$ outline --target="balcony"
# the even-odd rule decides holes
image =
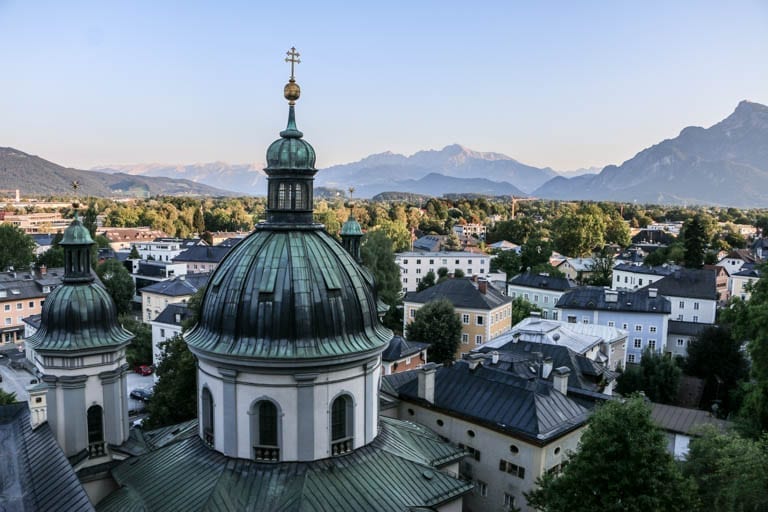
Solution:
[[[280,449],[276,446],[272,446],[256,445],[253,447],[254,459],[255,461],[264,462],[278,462],[280,458]]]
[[[338,440],[332,441],[331,446],[331,455],[333,456],[342,455],[352,451],[353,447],[353,437],[347,437]]]

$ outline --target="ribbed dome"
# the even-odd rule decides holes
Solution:
[[[287,128],[280,133],[281,138],[272,143],[267,151],[267,160],[268,168],[264,170],[310,170],[314,171],[316,156],[315,151],[311,145],[302,139],[303,133],[297,129],[295,119],[295,111],[293,105],[289,109],[289,118]]]
[[[211,278],[203,300],[198,324],[185,338],[190,346],[207,352],[238,358],[296,360],[331,359],[347,355],[375,353],[385,349],[393,333],[381,325],[377,317],[377,306],[371,274],[357,263],[331,236],[317,226],[295,227],[289,230],[277,229],[266,223],[234,248],[220,264]]]
[[[351,213],[347,220],[342,226],[340,234],[343,236],[362,236],[363,234],[362,229],[359,223]]]
[[[46,299],[42,309],[40,329],[26,341],[36,350],[62,350],[67,351],[84,350],[121,345],[129,342],[134,336],[118,324],[116,310],[113,300],[103,286],[95,282],[74,284],[65,284],[56,288]]]
[[[92,239],[89,230],[78,220],[77,215],[70,225],[65,229],[60,245],[90,245],[94,243]]]

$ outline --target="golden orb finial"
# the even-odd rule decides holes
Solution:
[[[295,47],[292,47],[286,54],[285,62],[290,62],[291,66],[291,73],[289,81],[284,88],[284,97],[289,101],[289,105],[294,105],[296,100],[300,98],[300,87],[296,82],[294,73],[295,69],[295,65],[301,62],[299,58],[300,54],[297,52]]]

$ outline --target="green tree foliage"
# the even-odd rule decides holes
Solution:
[[[680,368],[670,359],[647,348],[643,353],[640,365],[629,365],[617,380],[617,392],[625,396],[629,395],[642,390],[651,401],[669,404],[674,403],[676,396],[681,374]]]
[[[617,216],[610,219],[606,225],[605,238],[605,242],[609,244],[616,244],[624,248],[628,247],[631,243],[631,235],[629,226],[622,218]]]
[[[5,390],[0,389],[0,406],[5,405],[9,405],[14,403],[18,401],[17,397],[16,397],[15,393],[9,392],[3,391]]]
[[[528,269],[534,270],[534,268],[544,264],[549,265],[549,259],[553,252],[552,245],[550,242],[536,238],[530,238],[521,248],[521,270],[524,271]]]
[[[12,267],[17,270],[24,270],[29,269],[31,263],[35,261],[34,253],[35,245],[34,241],[19,228],[11,224],[5,223],[0,223],[0,272]]]
[[[449,363],[453,361],[460,342],[462,326],[451,302],[445,299],[427,303],[417,311],[414,319],[406,327],[407,339],[430,343],[428,351],[429,360],[440,363]]]
[[[707,235],[705,221],[701,214],[698,214],[684,223],[683,232],[683,242],[685,250],[684,257],[684,265],[689,268],[700,268],[703,266],[704,256],[707,246]]]
[[[83,215],[82,223],[89,231],[92,238],[96,236],[97,222],[98,213],[95,202],[91,202],[86,210]]]
[[[498,251],[491,260],[490,269],[491,272],[504,272],[506,275],[506,280],[508,281],[520,272],[521,266],[521,257],[514,250],[508,250],[506,251]]]
[[[594,263],[592,269],[592,273],[586,280],[587,284],[595,286],[611,286],[612,282],[612,271],[614,264],[614,260],[610,253],[604,249],[600,253],[600,254],[593,258]]]
[[[760,511],[768,511],[768,437],[764,436],[759,441],[743,438],[732,432],[722,432],[710,425],[699,431],[699,435],[691,440],[686,461],[683,466],[683,473],[687,476],[693,478],[697,485],[699,498],[702,505],[699,510],[703,512]]]
[[[448,235],[443,244],[442,249],[448,251],[461,251],[462,247],[459,237],[456,233],[453,232]]]
[[[124,314],[119,317],[119,321],[125,329],[134,334],[134,337],[128,346],[126,352],[126,358],[130,367],[134,367],[140,365],[149,365],[153,363],[152,344],[152,337],[151,326],[142,322],[127,314]]]
[[[124,314],[130,312],[131,304],[135,291],[135,286],[129,272],[119,261],[113,259],[109,259],[96,266],[96,272],[99,278],[115,302],[118,314]]]
[[[449,271],[447,267],[439,267],[437,271],[438,280],[436,281],[439,283],[449,278]]]
[[[421,280],[417,286],[417,292],[421,291],[432,286],[436,283],[436,276],[434,272],[430,270]]]
[[[54,237],[51,247],[46,251],[38,256],[36,260],[36,266],[39,268],[44,265],[48,268],[64,267],[65,262],[64,249],[59,245],[61,240],[63,239],[63,235],[60,230]]]
[[[133,245],[129,254],[128,258],[131,259],[141,259],[141,256],[138,250],[136,245]]]
[[[720,404],[720,414],[725,415],[732,410],[731,395],[749,375],[748,363],[741,349],[742,343],[735,340],[727,326],[713,326],[707,328],[696,338],[688,346],[684,367],[686,373],[703,379],[706,381],[702,405],[708,408],[717,400]]]
[[[611,511],[640,512],[656,511],[675,512],[690,511],[695,505],[694,485],[690,479],[684,478],[666,448],[665,437],[652,421],[649,406],[640,398],[634,397],[624,401],[609,401],[596,410],[580,440],[578,451],[572,455],[559,476],[548,474],[537,480],[539,487],[526,495],[529,505],[539,510],[550,512],[570,511],[575,512]]]
[[[202,208],[196,208],[194,211],[193,218],[192,227],[195,233],[199,235],[205,232],[206,228]]]
[[[555,220],[552,225],[553,238],[555,249],[562,254],[574,257],[579,257],[588,255],[596,248],[605,246],[605,223],[603,215],[597,207],[592,208],[583,208],[577,213],[564,215]]]
[[[397,304],[401,293],[400,270],[395,262],[392,242],[382,230],[374,230],[365,234],[361,246],[361,256],[363,263],[374,275],[376,284],[376,290],[381,300],[393,307]]]
[[[526,216],[512,220],[499,222],[495,224],[493,228],[488,234],[488,241],[491,243],[505,240],[522,245],[527,242],[530,238],[540,236],[540,230],[531,218]]]
[[[197,414],[196,359],[190,351],[181,336],[176,336],[160,344],[162,357],[156,369],[156,373],[159,379],[155,386],[152,398],[148,403],[147,408],[149,416],[144,427],[151,429],[174,424],[194,418]]]
[[[536,311],[541,311],[541,309],[526,300],[522,297],[516,297],[511,304],[512,308],[511,325],[513,326],[530,316],[531,312]]]
[[[454,278],[463,278],[465,277],[465,273],[462,269],[456,268],[454,271]]]

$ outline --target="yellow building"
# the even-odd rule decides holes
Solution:
[[[462,334],[456,358],[489,341],[511,328],[512,307],[510,298],[504,295],[483,279],[473,280],[469,278],[455,278],[446,280],[419,292],[408,293],[404,300],[404,329],[415,317],[416,311],[429,302],[446,298],[452,303],[462,323]],[[429,343],[431,340],[413,340]]]

